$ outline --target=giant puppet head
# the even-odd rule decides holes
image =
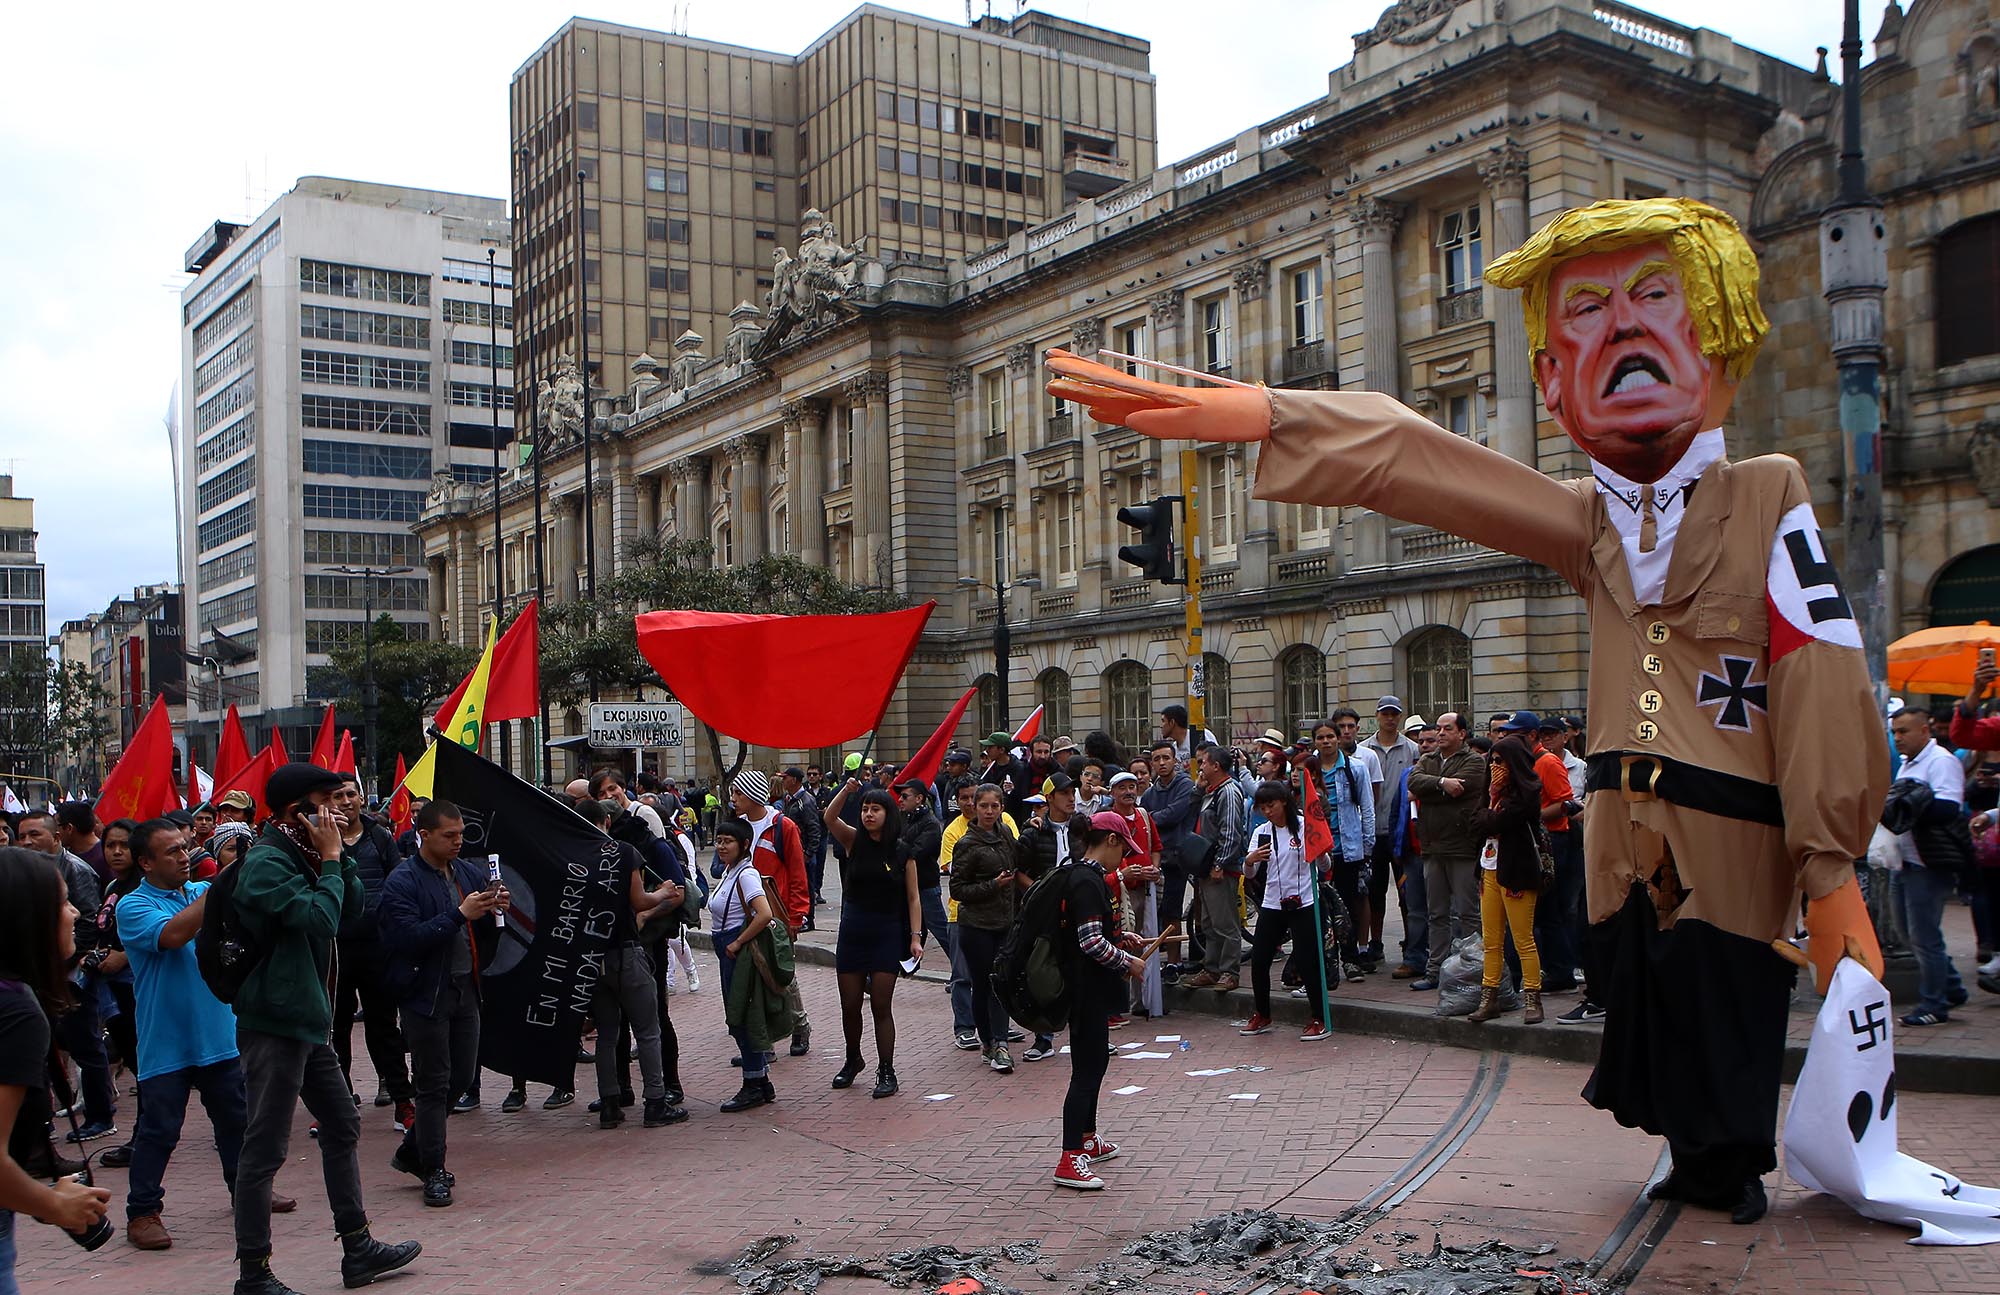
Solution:
[[[1731,216],[1707,204],[1683,197],[1601,202],[1561,214],[1514,251],[1490,263],[1484,278],[1497,287],[1520,289],[1537,380],[1550,414],[1589,456],[1637,483],[1654,482],[1680,459],[1695,434],[1720,425],[1769,325],[1757,301],[1759,273],[1756,257]]]

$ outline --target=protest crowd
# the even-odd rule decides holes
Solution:
[[[1271,730],[1231,748],[1170,705],[1149,748],[1125,751],[1100,731],[1083,738],[1003,731],[896,766],[854,752],[837,768],[743,769],[718,788],[605,768],[560,789],[559,799],[602,843],[609,934],[574,1065],[595,1070],[591,1111],[603,1130],[686,1122],[683,1064],[739,1067],[740,1090],[718,1108],[729,1116],[779,1100],[781,1083],[852,1087],[873,1067],[872,1098],[899,1093],[893,1002],[934,943],[947,964],[954,1045],[997,1073],[1071,1054],[1055,1184],[1098,1190],[1096,1166],[1119,1153],[1095,1117],[1113,1031],[1167,1012],[1163,988],[1228,993],[1251,982],[1244,1036],[1274,1032],[1274,992],[1309,1004],[1301,1044],[1329,1039],[1328,997],[1343,983],[1381,974],[1436,994],[1457,941],[1478,952],[1472,1025],[1514,1012],[1573,1026],[1603,1021],[1584,910],[1581,814],[1592,771],[1578,717],[1415,715],[1385,695],[1368,721],[1344,706],[1301,735]],[[421,1245],[375,1238],[358,1177],[363,1107],[384,1108],[401,1134],[390,1165],[420,1181],[425,1206],[451,1206],[450,1117],[481,1107],[482,984],[517,898],[499,871],[467,847],[467,814],[444,797],[368,804],[354,773],[291,761],[271,767],[263,784],[155,818],[103,820],[82,800],[6,816],[0,869],[0,1122],[8,1125],[4,1206],[102,1243],[113,1191],[74,1179],[84,1167],[125,1169],[125,1239],[143,1252],[170,1248],[164,1180],[192,1095],[201,1100],[234,1204],[240,1295],[284,1295],[272,1263],[270,1216],[298,1208],[276,1185],[297,1106],[308,1109],[349,1287],[415,1260]],[[1963,896],[1976,915],[1979,986],[2000,994],[2000,720],[1980,713],[1995,672],[1987,668],[1952,713],[1901,707],[1890,726],[1901,763],[1878,838],[1923,990],[1906,1026],[1942,1025],[1967,994],[1938,928],[1944,905]],[[813,1034],[792,970],[791,938],[816,928],[831,862],[840,893],[835,959],[845,1060],[833,1075],[801,1073]],[[1059,890],[1068,1045],[1007,987],[1009,958],[1040,921],[1039,890]],[[725,996],[733,1055],[684,1056],[669,1007],[706,987]],[[367,1094],[351,1082],[355,1026],[378,1082]],[[12,1291],[13,1213],[0,1240],[0,1291]],[[528,1079],[507,1074],[502,1114],[528,1104]],[[539,1104],[553,1111],[576,1101],[574,1081],[552,1085]],[[1390,902],[1401,916],[1399,945],[1384,946]],[[717,961],[704,972],[694,933],[704,931]]]

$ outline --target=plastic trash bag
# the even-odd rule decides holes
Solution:
[[[1468,1016],[1478,1008],[1483,977],[1484,949],[1481,936],[1469,933],[1454,942],[1440,970],[1438,1016]],[[1498,1002],[1504,1011],[1520,1007],[1520,995],[1503,976]]]

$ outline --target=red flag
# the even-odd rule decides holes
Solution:
[[[282,737],[281,729],[273,727],[268,747],[273,753],[275,765],[281,765],[292,762]]]
[[[330,767],[336,773],[354,774],[358,772],[353,742],[349,730],[341,729],[333,761]]]
[[[481,718],[488,723],[536,717],[540,713],[538,600],[531,599],[496,644]],[[446,731],[476,671],[476,665],[445,700],[434,716],[434,725],[441,732]]]
[[[930,737],[904,764],[898,774],[897,781],[918,781],[928,784],[934,782],[944,754],[949,748],[951,739],[979,688],[975,685],[967,690]]]
[[[219,782],[232,777],[250,763],[251,757],[236,705],[232,702],[228,707],[221,733],[213,773]]]
[[[708,727],[746,743],[783,748],[838,746],[877,726],[932,610],[935,602],[882,614],[791,616],[675,611],[645,613],[636,618],[638,646],[677,699]]]
[[[1335,849],[1335,834],[1329,819],[1329,811],[1323,783],[1317,761],[1308,761],[1303,771],[1304,806],[1302,816],[1304,825],[1303,848],[1306,860],[1317,861]]]
[[[387,807],[387,813],[395,834],[399,837],[413,826],[413,798],[404,783],[408,771],[404,757],[399,751],[396,759],[395,776],[396,785]]]
[[[1018,745],[1031,744],[1039,732],[1044,712],[1044,705],[1038,705],[1031,714],[1016,731],[1013,736],[1014,743]]]
[[[268,816],[265,789],[269,776],[280,765],[289,762],[280,754],[283,747],[275,740],[267,745],[230,780],[216,779],[211,804],[219,803],[223,796],[233,790],[242,790],[248,793],[253,802],[254,810],[250,820],[253,824]]]
[[[97,801],[98,819],[107,823],[122,817],[144,821],[182,808],[173,775],[173,752],[171,723],[163,697],[156,697],[112,771],[105,779]]]
[[[310,762],[322,768],[333,769],[337,751],[337,741],[335,707],[333,703],[328,702],[310,756]]]

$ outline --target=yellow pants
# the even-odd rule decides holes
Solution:
[[[1521,964],[1523,990],[1539,992],[1542,982],[1541,966],[1534,936],[1534,921],[1537,899],[1536,891],[1508,892],[1499,885],[1496,871],[1482,870],[1481,923],[1484,948],[1483,988],[1496,988],[1500,985],[1503,962],[1504,934],[1510,929]]]

